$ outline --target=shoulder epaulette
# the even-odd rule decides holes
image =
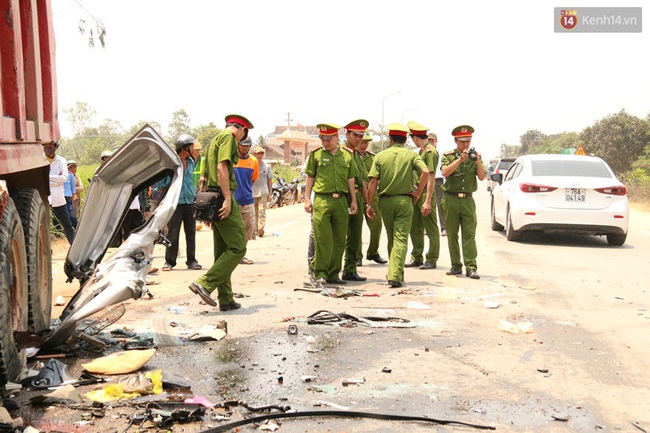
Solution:
[[[376,154],[375,153],[371,151],[367,151],[366,153],[371,154],[369,155],[375,156]]]
[[[451,150],[446,152],[445,151],[444,155],[450,155],[454,154],[455,151],[453,150]]]
[[[312,153],[318,150],[322,149],[322,145],[320,146],[318,146],[311,151],[310,153]]]
[[[355,152],[354,151],[354,150],[346,146],[339,146],[343,149],[351,153]]]

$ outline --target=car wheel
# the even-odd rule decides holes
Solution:
[[[31,331],[38,332],[50,327],[52,296],[52,270],[50,260],[51,249],[50,244],[50,218],[37,189],[23,189],[17,191],[14,197],[15,203],[22,222],[26,249],[28,290],[29,296],[29,327]]]
[[[616,246],[620,246],[624,244],[626,240],[627,234],[620,235],[614,234],[610,234],[606,235],[609,245]]]
[[[506,233],[506,238],[510,241],[517,241],[521,240],[522,236],[521,232],[513,229],[512,224],[510,212],[508,207],[507,211],[506,220],[506,225],[505,229]]]
[[[500,232],[504,230],[504,227],[496,221],[494,205],[494,203],[492,200],[491,207],[491,229],[494,231],[498,231]]]
[[[17,345],[14,336],[15,332],[23,332],[28,330],[28,313],[27,309],[28,295],[27,274],[26,276],[27,262],[22,224],[12,199],[9,199],[0,223],[0,272],[0,387],[4,386],[8,381],[16,381],[26,367],[26,360],[25,351],[20,349]]]

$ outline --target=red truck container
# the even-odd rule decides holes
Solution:
[[[19,343],[21,336],[28,332],[37,332],[49,328],[51,315],[52,281],[50,239],[50,215],[47,197],[49,193],[49,164],[43,153],[42,144],[57,141],[59,137],[57,106],[55,62],[55,44],[50,0],[0,0],[0,139],[0,389],[8,382],[17,380],[25,368],[25,352]]]

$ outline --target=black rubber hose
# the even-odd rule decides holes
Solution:
[[[398,421],[415,421],[447,425],[452,424],[486,430],[496,430],[495,426],[482,425],[450,420],[442,420],[431,418],[412,416],[382,414],[378,413],[349,411],[332,410],[325,411],[309,411],[299,412],[277,413],[268,414],[225,424],[206,430],[200,433],[220,433],[241,426],[273,419],[297,418],[312,417],[332,417],[365,418]]]

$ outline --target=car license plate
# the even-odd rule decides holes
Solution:
[[[567,202],[585,202],[586,196],[586,190],[583,188],[567,188],[565,191],[565,198]]]

